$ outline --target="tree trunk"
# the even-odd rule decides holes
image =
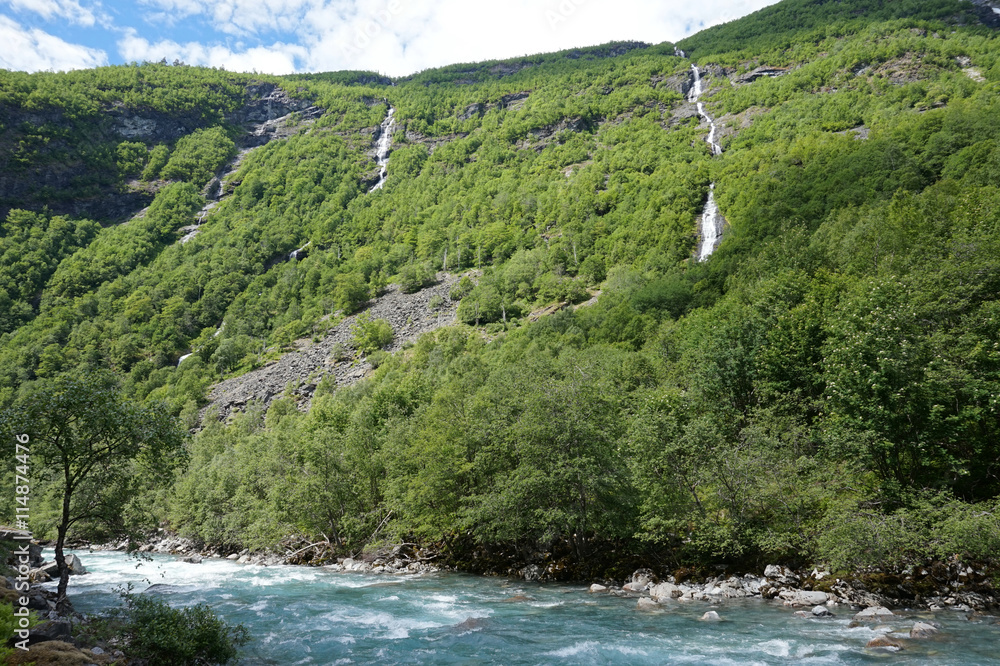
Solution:
[[[70,506],[71,490],[67,488],[64,494],[62,516],[57,532],[57,540],[55,546],[55,558],[59,580],[57,591],[57,611],[62,612],[68,606],[66,594],[70,572],[64,558],[64,545],[68,529],[70,517]]]

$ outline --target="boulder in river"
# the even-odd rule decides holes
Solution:
[[[818,605],[811,610],[811,615],[815,617],[833,617],[834,615],[827,607]]]
[[[895,616],[892,611],[882,606],[872,606],[859,612],[854,616],[854,620],[860,622],[879,622]]]
[[[182,559],[182,562],[186,563],[197,564],[201,564],[203,560],[200,555],[192,555]]]
[[[866,648],[897,650],[903,650],[903,645],[895,639],[885,635],[884,635],[873,638],[867,642]]]
[[[909,632],[910,638],[918,639],[921,638],[928,638],[939,633],[939,629],[936,627],[930,624],[922,622],[916,622]]]
[[[701,616],[700,620],[705,621],[719,621],[722,619],[716,611],[707,611]]]
[[[589,591],[591,593],[602,593],[607,591],[609,589],[605,586],[600,584],[595,583],[590,586]]]
[[[680,598],[683,594],[683,590],[678,586],[669,582],[665,582],[652,586],[650,589],[650,594],[653,599],[658,601],[663,599]]]
[[[817,605],[826,603],[829,598],[827,593],[819,591],[793,590],[782,590],[778,596],[785,601],[785,605],[794,606],[805,606],[812,607]]]
[[[650,598],[646,597],[641,597],[643,598],[638,599],[636,609],[642,611],[655,610],[660,608],[660,604]]]

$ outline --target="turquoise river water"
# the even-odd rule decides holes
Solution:
[[[585,585],[542,584],[448,573],[419,576],[340,573],[312,567],[243,565],[210,558],[199,564],[187,564],[172,556],[155,555],[151,561],[138,561],[121,553],[76,551],[91,574],[71,577],[70,596],[77,610],[96,613],[118,602],[115,588],[131,582],[137,592],[157,583],[153,592],[172,605],[207,604],[228,621],[246,624],[254,638],[240,664],[575,664],[936,664],[961,665],[1000,664],[1000,627],[992,617],[966,618],[965,612],[907,613],[889,625],[906,632],[916,619],[938,622],[943,630],[936,639],[908,642],[904,651],[892,653],[864,648],[867,641],[885,630],[849,626],[853,612],[845,607],[835,608],[836,618],[823,620],[794,618],[793,611],[773,602],[729,600],[719,604],[670,602],[659,612],[637,612],[635,600],[588,594]],[[698,617],[711,608],[721,614],[722,622],[701,622]]]

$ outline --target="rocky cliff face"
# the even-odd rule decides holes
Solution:
[[[0,218],[4,218],[12,207],[39,209],[46,206],[55,213],[94,219],[106,223],[127,219],[150,203],[156,191],[150,188],[131,188],[122,182],[115,168],[115,148],[121,141],[137,141],[151,145],[173,142],[195,130],[212,124],[199,111],[168,113],[129,108],[119,102],[104,109],[98,117],[81,122],[68,119],[57,109],[30,111],[8,107],[0,108],[0,124],[5,129],[0,136]],[[243,148],[257,146],[279,137],[280,120],[295,112],[311,119],[324,111],[303,100],[293,98],[272,82],[247,85],[243,105],[225,116],[225,122],[243,127],[245,132],[240,143]],[[37,154],[27,167],[21,166],[17,156],[27,140],[35,140]],[[103,168],[95,168],[92,157],[103,154]],[[41,139],[40,128],[45,128],[44,135],[57,137]]]

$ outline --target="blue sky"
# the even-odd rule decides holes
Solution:
[[[234,71],[256,71],[276,74],[354,69],[373,70],[396,77],[447,64],[513,57],[619,40],[674,41],[708,26],[743,16],[777,0],[506,0],[499,2],[468,0],[219,0],[207,4],[198,0],[0,0],[0,68],[29,71],[74,69],[138,61],[179,60],[188,64],[222,67]]]

